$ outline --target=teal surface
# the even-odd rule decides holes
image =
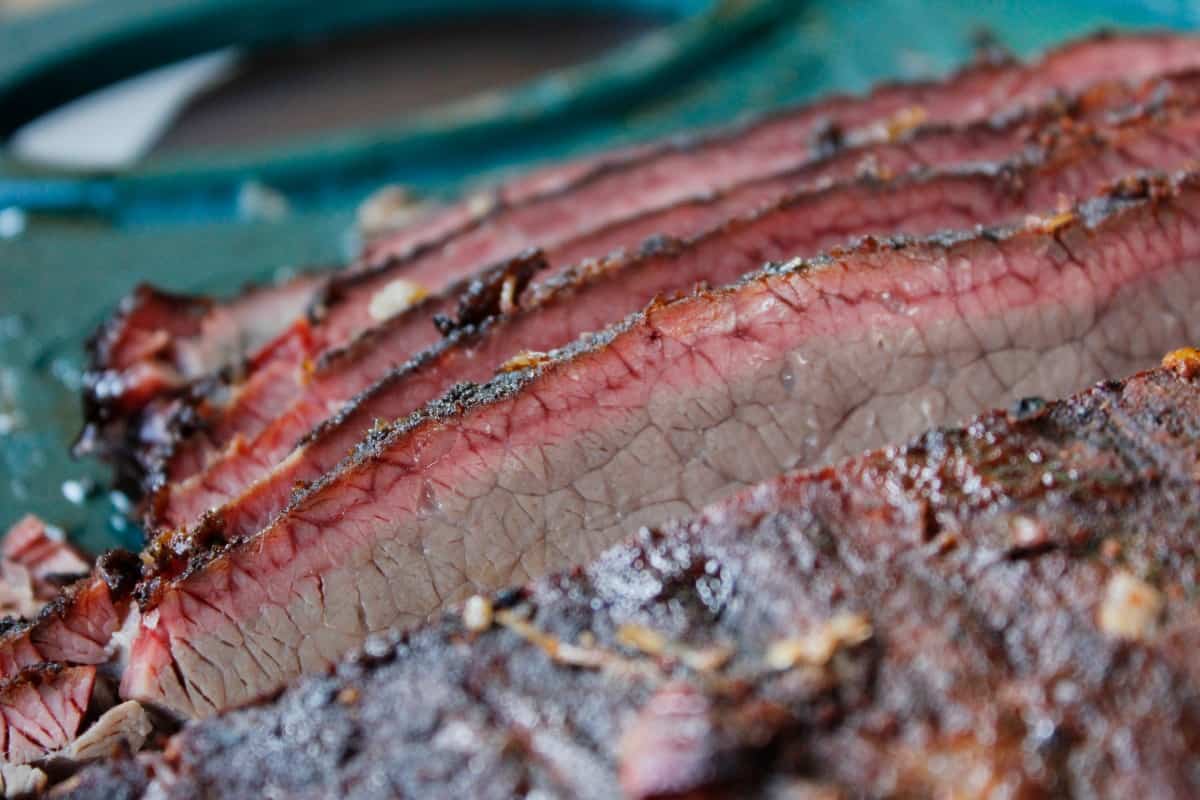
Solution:
[[[61,175],[0,160],[0,233],[19,219],[6,206],[27,208],[27,224],[11,238],[0,237],[0,527],[30,510],[62,526],[88,548],[137,543],[137,533],[122,520],[122,501],[103,490],[105,471],[95,464],[72,461],[66,450],[79,425],[77,394],[83,339],[132,285],[146,279],[174,289],[230,292],[247,281],[268,279],[282,270],[342,260],[353,252],[352,208],[374,186],[396,180],[439,195],[534,162],[709,124],[835,90],[858,91],[881,79],[940,75],[968,57],[981,30],[1023,56],[1098,27],[1195,27],[1198,7],[1188,2],[1124,3],[910,0],[707,2],[628,2],[619,6],[660,15],[668,22],[663,32],[561,78],[537,82],[502,98],[428,117],[390,130],[354,132],[320,141],[286,143],[275,151],[225,153],[202,161],[150,163],[122,175]],[[101,0],[101,13],[80,29],[59,31],[56,46],[15,55],[0,32],[0,127],[124,73],[230,41],[257,44],[266,34],[250,20],[222,39],[210,13],[247,5],[206,0]],[[72,42],[89,41],[89,59],[115,42],[145,41],[146,30],[127,30],[128,12],[180,32],[171,49],[138,53],[112,66],[112,73],[79,77],[79,63],[58,53]],[[238,221],[234,193],[248,179],[263,182],[287,196],[293,213],[276,223]],[[568,8],[582,5],[572,1],[477,2],[451,6],[496,14],[515,7]],[[40,100],[20,99],[31,74],[60,93]],[[379,3],[413,15],[448,6],[437,3]],[[324,30],[351,27],[356,20],[330,12]],[[151,6],[168,14],[164,20],[148,13]]]

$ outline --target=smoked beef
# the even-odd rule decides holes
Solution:
[[[404,254],[330,279],[310,317],[298,320],[249,360],[251,372],[268,369],[268,384],[379,322],[380,313],[372,314],[373,300],[399,278],[435,292],[487,264],[513,256],[525,248],[565,242],[607,223],[676,201],[699,191],[713,190],[793,165],[838,141],[841,131],[875,123],[908,125],[914,118],[938,121],[982,118],[1004,108],[1035,102],[1106,79],[1139,80],[1148,76],[1200,65],[1200,52],[1189,38],[1162,33],[1119,37],[1096,37],[1069,45],[1028,66],[1007,61],[977,64],[942,82],[885,85],[862,99],[840,96],[764,118],[734,129],[637,149],[610,162],[602,160],[543,193],[533,190],[478,214],[461,212],[463,227],[441,226],[439,236],[414,246],[412,234],[405,241]],[[200,376],[182,368],[174,346],[137,348],[134,360],[113,367],[100,356],[90,374],[88,407],[93,421],[81,439],[86,450],[110,454],[127,489],[139,484],[142,460],[136,452],[147,441],[152,447],[213,423],[230,392],[212,387],[225,383],[220,378],[192,382]],[[133,332],[119,319],[104,335],[134,342],[164,342],[159,327],[141,328],[141,315],[126,315]],[[207,342],[183,342],[186,352],[214,352],[224,349]],[[237,326],[199,324],[199,331],[222,327],[226,340],[241,339]],[[276,314],[253,314],[256,320],[286,319]],[[172,373],[187,377],[182,383],[163,380]],[[179,341],[168,329],[165,341]]]
[[[919,240],[873,241],[823,258],[777,264],[728,287],[657,303],[608,330],[510,371],[482,386],[464,384],[406,420],[378,427],[354,456],[297,496],[269,527],[247,538],[222,543],[219,529],[193,539],[166,536],[146,557],[157,559],[137,591],[141,615],[122,638],[132,642],[121,694],[201,717],[272,690],[300,674],[325,667],[373,632],[418,623],[451,602],[586,561],[637,527],[677,517],[789,467],[829,461],[1030,394],[1058,394],[1145,363],[1176,342],[1200,339],[1200,178],[1185,176],[1176,181],[1130,179],[1078,209],[1030,219],[1022,226]]]
[[[525,351],[547,351],[602,328],[660,296],[689,290],[700,282],[723,286],[767,261],[815,253],[855,235],[921,234],[1019,219],[1031,209],[1048,209],[1089,196],[1098,186],[1140,169],[1175,169],[1200,158],[1200,113],[1192,101],[1186,107],[1125,116],[1120,124],[1101,126],[1066,125],[1066,131],[1039,130],[1043,146],[1028,145],[1017,161],[912,176],[892,181],[870,178],[820,191],[796,193],[766,208],[687,240],[653,239],[641,252],[588,264],[535,287],[500,319],[463,331],[388,373],[384,370],[406,352],[406,340],[378,342],[348,363],[318,370],[296,389],[297,399],[253,440],[237,443],[225,456],[191,479],[162,487],[148,506],[147,529],[152,532],[191,527],[204,516],[203,525],[219,527],[225,539],[248,535],[267,524],[287,503],[296,486],[315,480],[338,463],[378,420],[401,419],[461,381],[485,381],[499,365]],[[362,389],[351,405],[339,410],[338,406]],[[920,152],[920,146],[908,143],[908,153]],[[292,448],[315,425],[298,450]]]
[[[1199,522],[1200,353],[1175,355],[1169,368],[1103,384],[1063,403],[1026,398],[1010,412],[992,412],[960,429],[941,429],[828,469],[784,476],[711,507],[696,520],[642,533],[581,568],[467,606],[409,634],[373,639],[331,674],[306,678],[274,700],[184,728],[147,770],[125,760],[87,771],[75,779],[81,793],[97,785],[156,798],[615,797],[1034,797],[1191,798],[1200,794],[1200,680],[1195,533]]]

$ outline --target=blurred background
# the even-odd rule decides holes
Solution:
[[[1023,56],[1097,28],[1197,27],[1200,4],[1176,0],[1139,3],[1013,0],[581,0],[259,0],[0,0],[0,496],[0,530],[29,510],[94,548],[138,542],[124,517],[128,500],[107,490],[105,469],[67,455],[80,421],[78,394],[83,342],[125,293],[142,280],[184,292],[232,293],[248,282],[270,281],[313,266],[351,260],[371,234],[400,223],[417,209],[537,163],[706,125],[721,124],[828,91],[861,91],[877,80],[937,76],[963,63],[980,47],[1002,47]]]

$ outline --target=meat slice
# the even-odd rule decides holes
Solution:
[[[528,247],[552,245],[605,222],[682,198],[699,191],[712,190],[797,164],[810,156],[817,128],[828,134],[831,122],[847,130],[886,120],[893,115],[943,121],[980,118],[1016,104],[1031,103],[1102,80],[1137,80],[1155,74],[1200,66],[1192,39],[1154,35],[1147,37],[1091,39],[1048,55],[1043,61],[1029,65],[989,63],[966,70],[942,82],[887,85],[863,99],[837,97],[778,114],[722,134],[708,135],[648,151],[624,166],[599,168],[553,200],[517,204],[510,213],[496,215],[467,236],[454,238],[420,258],[399,264],[385,260],[378,268],[333,277],[324,294],[328,307],[321,314],[321,324],[314,332],[321,343],[336,344],[376,323],[367,310],[374,293],[395,275],[434,287],[487,263],[510,257]],[[1107,58],[1129,58],[1117,72]]]
[[[1025,148],[1016,162],[925,174],[883,183],[877,177],[816,192],[792,195],[772,206],[685,241],[654,239],[642,252],[589,264],[531,290],[520,312],[463,332],[384,375],[384,371],[404,349],[379,342],[363,357],[313,374],[297,400],[255,439],[238,445],[210,468],[183,483],[163,486],[149,505],[148,531],[188,528],[198,522],[219,528],[226,539],[253,534],[285,506],[296,486],[312,481],[334,467],[378,420],[402,418],[461,381],[485,381],[497,367],[524,351],[547,351],[603,327],[660,296],[688,290],[698,283],[726,284],[767,261],[818,252],[854,234],[920,234],[1021,218],[1029,209],[1050,208],[1088,196],[1099,186],[1138,169],[1181,168],[1200,157],[1200,111],[1191,103],[1183,108],[1131,116],[1114,126],[1069,126],[1057,136],[1041,131],[1053,143]],[[350,406],[337,411],[338,404],[366,387]],[[292,445],[319,424],[294,453]]]
[[[493,262],[514,256],[528,246],[556,245],[605,223],[669,203],[697,192],[712,190],[796,164],[837,141],[838,131],[880,122],[897,113],[903,125],[918,117],[938,121],[981,118],[1006,107],[1034,102],[1105,79],[1137,80],[1156,74],[1200,65],[1200,56],[1191,39],[1171,35],[1147,34],[1116,38],[1091,38],[1056,51],[1035,64],[991,63],[972,67],[943,82],[886,85],[864,98],[837,97],[781,113],[731,130],[641,150],[632,157],[588,171],[566,186],[510,204],[502,203],[487,213],[470,219],[461,232],[407,251],[407,255],[333,277],[323,290],[313,318],[298,319],[262,352],[263,357],[252,359],[259,370],[270,364],[287,372],[376,324],[381,313],[371,314],[373,301],[397,280],[411,281],[435,291]],[[147,435],[153,443],[165,435],[157,402],[148,419],[126,415],[87,438],[114,441],[104,449],[122,448],[117,463],[137,469],[138,460],[123,452]],[[200,422],[210,420],[223,404],[221,394],[209,395]],[[197,412],[184,396],[163,403],[188,418]],[[140,475],[124,475],[127,484],[136,483]],[[271,372],[268,384],[282,372]]]
[[[50,527],[34,516],[28,515],[16,523],[0,540],[0,617],[29,618],[36,616],[46,603],[55,599],[63,586],[87,574],[91,564],[65,541],[62,531]]]
[[[1058,394],[1142,364],[1175,343],[1200,339],[1196,306],[1200,299],[1200,178],[1186,176],[1176,181],[1130,180],[1077,210],[1029,220],[1025,226],[917,240],[875,241],[822,258],[774,265],[731,286],[657,304],[605,331],[480,386],[464,384],[405,421],[379,426],[351,458],[303,492],[264,531],[216,547],[203,540],[163,542],[156,570],[140,587],[141,607],[121,694],[201,717],[274,689],[297,675],[323,668],[374,631],[418,623],[450,602],[588,560],[635,528],[691,512],[713,500],[795,465],[820,463],[1030,394]]]
[[[5,798],[15,797],[40,796],[45,790],[48,784],[48,776],[40,769],[26,765],[13,765],[0,763],[0,790]]]
[[[120,477],[136,474],[137,466],[121,462],[130,456],[120,444],[134,435],[152,435],[149,430],[131,431],[127,428],[148,403],[170,403],[180,392],[202,396],[219,370],[237,370],[245,354],[256,352],[277,335],[282,325],[302,314],[321,278],[309,273],[275,286],[254,287],[227,303],[209,298],[168,293],[143,284],[122,301],[116,312],[87,342],[89,369],[85,372],[84,408],[85,426],[74,446],[77,455],[94,455],[113,461]],[[127,488],[137,488],[124,479]]]
[[[90,563],[66,541],[62,531],[51,527],[32,515],[27,515],[9,530],[0,542],[0,569],[19,568],[28,580],[33,599],[44,602],[53,599],[58,593],[64,580],[69,581],[82,576],[90,570]]]
[[[75,763],[90,761],[125,753],[134,753],[140,750],[153,730],[153,726],[144,708],[134,701],[126,701],[111,708],[99,716],[93,724],[52,757]]]
[[[641,533],[588,565],[467,606],[405,636],[374,638],[330,674],[306,678],[271,701],[186,727],[170,741],[147,797],[349,797],[1115,797],[1191,798],[1200,793],[1200,670],[1194,657],[1200,621],[1192,590],[1200,576],[1194,541],[1200,498],[1194,471],[1200,448],[1200,353],[1173,358],[1173,366],[1096,387],[1067,402],[1025,401],[1011,412],[991,412],[962,428],[937,430],[829,469],[785,476],[741,493],[691,521]],[[150,777],[121,760],[80,774],[78,785],[143,788]]]
[[[140,562],[131,554],[112,551],[98,559],[92,574],[65,588],[55,599],[44,606],[35,618],[29,621],[6,618],[0,625],[0,680],[15,677],[23,670],[47,663],[74,665],[94,665],[106,663],[113,656],[111,639],[121,626],[131,591],[140,571]]]
[[[63,667],[48,665],[28,669],[0,684],[0,753],[7,764],[23,764],[37,759],[70,743],[75,737],[89,704],[96,675],[96,667]]]
[[[0,684],[0,766],[34,764],[60,777],[87,762],[136,752],[143,746],[154,729],[150,716],[138,702],[127,701],[105,709],[112,696],[111,687],[97,689],[98,669],[94,666],[65,667],[60,664],[46,663],[29,668]]]

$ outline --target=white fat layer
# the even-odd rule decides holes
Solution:
[[[12,798],[33,795],[40,795],[45,789],[47,785],[47,775],[40,769],[26,765],[16,765],[4,763],[0,765],[0,790],[5,798]]]
[[[123,673],[129,662],[132,645],[142,621],[142,616],[136,604],[131,603],[120,626],[112,634],[106,647],[110,665],[119,674]],[[152,627],[150,616],[157,622],[157,610],[147,616],[147,627]]]

